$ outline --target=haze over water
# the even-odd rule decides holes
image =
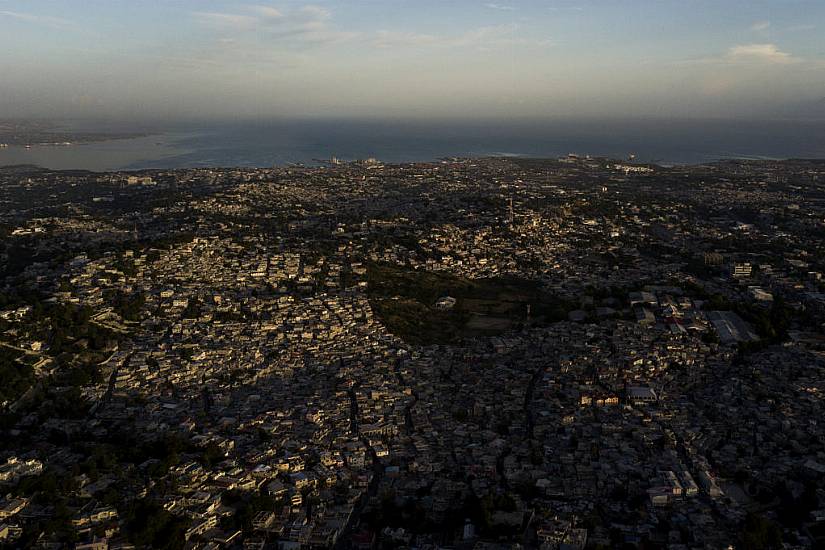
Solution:
[[[431,161],[444,156],[515,156],[554,157],[572,153],[623,158],[632,153],[640,160],[666,164],[699,163],[728,158],[825,158],[825,122],[775,122],[655,120],[636,121],[544,121],[497,123],[326,120],[322,121],[289,121],[190,125],[155,129],[146,137],[61,147],[0,148],[0,165],[33,164],[53,169],[121,170],[223,166],[263,167],[293,163],[313,164],[333,156],[346,160],[375,157],[387,162]],[[124,125],[118,130],[129,131]]]

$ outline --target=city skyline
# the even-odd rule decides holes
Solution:
[[[0,111],[4,116],[136,119],[237,119],[299,117],[453,118],[664,117],[705,117],[822,119],[825,115],[825,53],[817,39],[819,22],[825,20],[825,5],[811,1],[711,2],[662,2],[652,6],[637,1],[479,2],[328,1],[311,3],[287,1],[258,3],[184,0],[134,4],[118,1],[66,2],[0,0],[0,62],[6,75],[0,83]]]

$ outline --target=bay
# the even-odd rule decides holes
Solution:
[[[0,165],[33,164],[52,169],[82,169],[98,171],[208,167],[265,167],[295,163],[316,164],[333,156],[345,161],[374,157],[386,162],[431,161],[442,157],[513,156],[556,157],[570,153],[621,158],[634,154],[639,161],[667,164],[692,164],[732,158],[771,159],[796,158],[825,158],[825,121],[638,120],[604,120],[431,121],[385,120],[291,120],[155,125],[150,136],[68,146],[14,147],[0,149]],[[117,129],[126,132],[135,130],[122,123]]]

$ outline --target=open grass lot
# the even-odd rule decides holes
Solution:
[[[533,281],[500,278],[471,280],[440,272],[419,271],[389,264],[370,264],[368,268],[368,292],[373,310],[390,331],[412,344],[430,344],[455,342],[465,338],[493,336],[529,323],[542,324],[564,319],[570,306],[542,289],[540,285]],[[446,312],[435,308],[436,302],[446,295],[457,299],[455,306]],[[531,311],[529,320],[527,314],[529,304]]]

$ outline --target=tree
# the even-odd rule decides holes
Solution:
[[[125,531],[131,542],[138,546],[145,546],[155,548],[171,550],[182,550],[185,544],[186,521],[174,516],[157,504],[147,499],[143,499],[131,503],[125,514]]]

